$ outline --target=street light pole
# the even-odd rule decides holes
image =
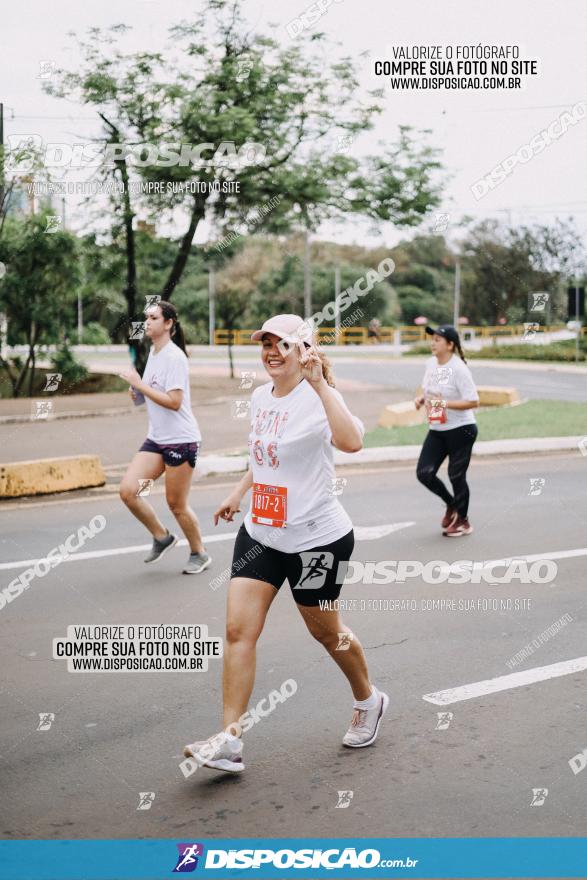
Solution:
[[[458,325],[460,306],[460,294],[461,270],[460,257],[456,257],[455,268],[454,295],[453,324],[458,330]]]
[[[215,346],[215,277],[214,268],[210,266],[209,273],[209,341],[209,346]]]
[[[4,173],[4,141],[3,143],[4,131],[3,125],[4,119],[4,105],[0,101],[0,218],[5,208],[4,203],[5,192]],[[0,311],[0,356],[4,359],[8,357],[7,344],[7,340],[8,328],[6,315]],[[4,265],[0,263],[0,282],[5,270]]]
[[[341,278],[340,267],[336,265],[334,274],[335,282],[335,344],[339,344],[340,326],[340,310],[339,299],[341,288]]]
[[[579,315],[579,284],[578,275],[575,275],[575,316],[576,324],[575,357],[575,362],[578,363],[579,359],[579,347],[581,331],[581,325]]]
[[[311,317],[312,311],[311,273],[310,266],[310,238],[308,229],[306,226],[305,233],[304,260],[304,318],[307,319]]]
[[[81,288],[78,288],[77,301],[77,327],[78,345],[81,345],[82,341],[83,333],[83,306],[82,293]]]
[[[4,106],[2,102],[0,102],[0,211],[3,207],[5,190],[4,171],[4,143],[3,139],[4,135]]]

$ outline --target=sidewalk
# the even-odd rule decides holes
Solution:
[[[500,455],[544,453],[565,451],[574,452],[587,457],[587,447],[581,452],[580,441],[586,438],[578,436],[570,437],[527,438],[492,441],[477,441],[473,448],[473,457],[482,457]],[[363,465],[385,462],[393,463],[404,462],[417,462],[421,451],[421,445],[406,445],[368,448],[352,454],[335,451],[334,458],[336,466]],[[246,470],[248,466],[248,455],[203,455],[198,461],[198,473],[203,476],[225,473],[235,473]]]
[[[133,406],[126,392],[104,394],[61,396],[53,399],[54,410],[49,420],[31,419],[34,402],[29,399],[0,401],[0,446],[4,463],[85,454],[97,454],[106,469],[124,467],[141,445],[147,433],[146,408]],[[200,462],[210,472],[222,472],[235,465],[234,455],[240,455],[247,447],[248,419],[236,417],[235,401],[250,398],[250,389],[239,389],[240,380],[208,374],[199,368],[191,383],[192,404],[203,438]],[[368,432],[376,427],[381,413],[386,405],[406,400],[406,390],[372,385],[352,379],[341,379],[337,383],[351,410],[361,418]],[[548,446],[548,438],[511,441],[480,441],[475,445],[476,454],[504,454],[510,451],[537,452],[566,449],[577,449],[578,437],[553,438],[552,448]],[[368,449],[340,461],[346,464],[359,464],[376,461],[403,461],[415,459],[418,447],[403,446]]]
[[[145,407],[135,407],[124,393],[83,395],[54,398],[55,409],[50,419],[31,419],[31,400],[0,401],[0,437],[1,461],[8,462],[84,454],[97,454],[106,468],[127,464],[143,442],[147,432],[147,419]],[[202,455],[218,455],[246,451],[248,435],[248,418],[236,418],[235,400],[249,400],[251,389],[239,389],[240,380],[200,374],[191,382],[192,407],[203,437]],[[364,422],[367,430],[374,428],[385,405],[406,399],[406,391],[389,389],[342,378],[337,384],[349,406]]]

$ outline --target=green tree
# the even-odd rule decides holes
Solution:
[[[492,220],[481,222],[471,229],[463,246],[468,255],[463,262],[462,309],[474,324],[496,324],[504,317],[510,324],[536,318],[527,314],[528,293],[540,291],[550,292],[551,301],[551,321],[564,320],[566,313],[566,299],[561,284],[578,269],[585,271],[585,250],[573,223],[558,221],[554,224],[529,227],[507,228]]]
[[[235,163],[225,154],[204,163],[136,166],[123,154],[101,173],[124,183],[124,193],[112,196],[112,235],[124,241],[125,263],[124,293],[128,321],[134,320],[139,306],[135,217],[140,213],[160,219],[182,216],[184,225],[172,263],[159,293],[168,300],[174,295],[192,253],[194,237],[204,219],[222,236],[242,224],[252,224],[254,232],[283,233],[295,228],[315,230],[323,219],[353,213],[406,226],[416,225],[439,201],[440,188],[438,152],[426,144],[427,135],[401,127],[397,143],[384,146],[378,155],[360,161],[339,148],[341,137],[351,141],[371,126],[381,108],[379,92],[360,93],[351,58],[340,58],[325,64],[325,37],[314,33],[285,49],[271,36],[251,33],[241,14],[241,0],[208,0],[201,16],[171,29],[172,43],[165,52],[122,53],[117,40],[126,29],[120,25],[105,33],[95,28],[81,45],[84,60],[80,71],[61,71],[46,88],[54,95],[94,106],[104,124],[103,144],[121,143],[163,145],[177,149],[183,144],[214,144],[233,141],[241,152],[245,144],[260,144],[255,163],[241,158]],[[128,182],[138,177],[145,183],[193,185],[195,189],[130,196]],[[215,179],[228,188],[238,182],[238,189],[217,192],[202,186]],[[275,206],[259,221],[259,209],[273,199]],[[140,344],[135,343],[135,355],[141,360]]]
[[[28,394],[33,392],[38,346],[57,342],[66,324],[68,306],[76,296],[80,276],[77,238],[61,229],[49,233],[51,226],[48,214],[37,214],[23,220],[10,217],[6,220],[0,245],[0,261],[6,264],[6,273],[0,283],[0,311],[7,314],[10,344],[26,344],[28,348],[27,359],[8,360],[0,357],[0,365],[11,384],[13,396],[20,396],[28,372]]]

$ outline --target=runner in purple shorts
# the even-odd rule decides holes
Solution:
[[[142,378],[134,368],[119,374],[131,385],[130,394],[136,405],[146,403],[149,420],[148,436],[131,462],[120,484],[120,496],[131,512],[153,535],[153,546],[144,563],[157,563],[179,540],[160,521],[145,497],[154,481],[164,474],[167,504],[188,542],[190,550],[188,562],[183,570],[184,574],[197,574],[209,567],[212,561],[203,544],[198,519],[189,505],[189,492],[201,440],[200,430],[191,409],[188,360],[183,333],[175,307],[169,302],[161,301],[146,310],[145,335],[153,342]]]

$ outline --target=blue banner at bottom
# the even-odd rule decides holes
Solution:
[[[460,838],[286,839],[201,839],[141,840],[0,841],[0,880],[165,880],[181,874],[219,878],[254,877],[276,880],[289,877],[310,878],[430,878],[544,878],[587,877],[587,838]]]

